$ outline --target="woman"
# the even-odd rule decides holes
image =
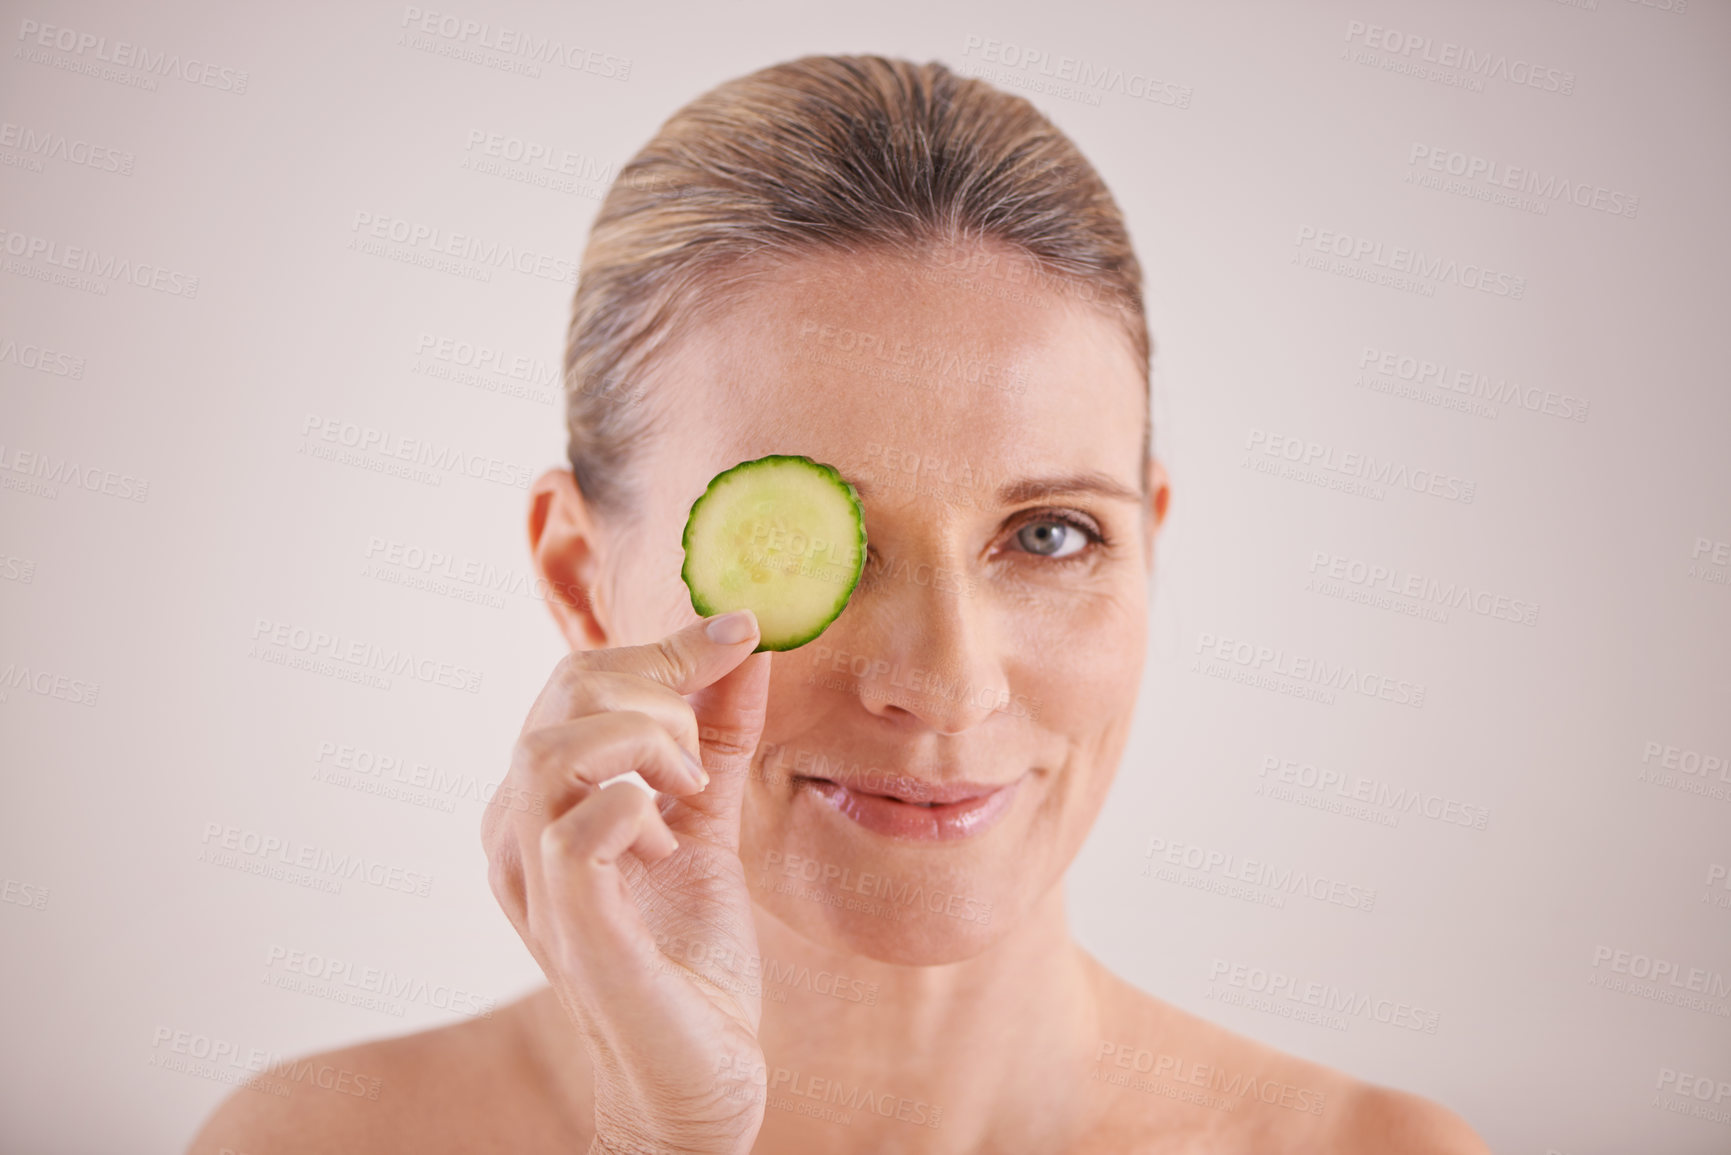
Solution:
[[[677,113],[622,173],[594,223],[576,294],[566,363],[571,469],[546,473],[532,490],[529,542],[569,649],[528,714],[501,795],[537,805],[490,807],[482,829],[495,893],[550,985],[486,1018],[322,1056],[378,1086],[377,1098],[299,1088],[286,1099],[242,1089],[208,1122],[193,1151],[538,1152],[1483,1152],[1487,1148],[1448,1110],[1242,1039],[1130,987],[1079,949],[1067,930],[1061,880],[1103,803],[1129,731],[1141,675],[1153,541],[1168,506],[1168,479],[1149,453],[1148,352],[1138,263],[1110,193],[1073,145],[1025,101],[943,68],[872,57],[807,57],[724,84]],[[753,654],[758,627],[748,610],[698,621],[680,577],[682,527],[693,500],[720,469],[775,452],[830,462],[861,492],[870,546],[865,575],[844,611],[816,641],[790,652]],[[657,794],[615,779],[636,770]]]

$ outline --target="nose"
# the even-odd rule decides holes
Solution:
[[[968,593],[957,568],[949,568],[923,555],[889,556],[872,563],[879,569],[861,605],[848,607],[862,611],[855,621],[850,648],[867,655],[869,662],[849,664],[849,686],[868,713],[906,726],[923,727],[942,734],[958,734],[988,721],[1011,701],[1002,649],[1004,639],[982,593]]]

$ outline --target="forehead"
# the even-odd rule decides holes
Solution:
[[[885,469],[917,470],[934,462],[981,480],[1085,470],[1105,473],[1138,486],[1146,388],[1121,322],[1073,290],[1041,286],[1012,258],[916,257],[871,253],[803,257],[758,276],[722,313],[674,345],[660,391],[685,416],[670,423],[677,451],[701,484],[722,467],[769,453],[804,453],[868,479]]]

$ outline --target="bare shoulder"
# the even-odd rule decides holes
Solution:
[[[547,1011],[546,992],[538,992],[473,1020],[334,1050],[279,1064],[228,1095],[189,1146],[187,1155],[310,1155],[324,1152],[415,1153],[569,1150],[576,1139],[569,1120],[586,1115],[586,1096],[563,1096],[552,1089],[534,1017]]]
[[[1490,1148],[1460,1116],[1439,1103],[1412,1093],[1361,1082],[1344,1100],[1337,1124],[1337,1150],[1344,1152],[1411,1152],[1415,1155],[1490,1155]]]
[[[1455,1112],[1420,1096],[1371,1084],[1339,1070],[1276,1049],[1159,1000],[1096,965],[1103,1007],[1101,1040],[1094,1054],[1089,1084],[1097,1086],[1102,1131],[1085,1151],[1294,1153],[1440,1155],[1488,1155],[1489,1149]]]

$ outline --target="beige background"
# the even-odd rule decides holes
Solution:
[[[1731,702],[1731,395],[1726,386],[1731,5],[1701,0],[1458,3],[875,3],[815,14],[809,5],[722,1],[653,12],[622,4],[7,4],[0,81],[0,408],[0,743],[1,1148],[35,1152],[178,1152],[246,1055],[289,1055],[442,1022],[529,989],[539,974],[489,897],[477,835],[480,804],[559,645],[527,575],[520,476],[560,460],[560,424],[550,388],[576,259],[605,177],[681,103],[722,79],[808,51],[873,51],[938,60],[1024,86],[1097,163],[1126,210],[1146,268],[1157,353],[1157,446],[1175,476],[1139,722],[1106,813],[1069,878],[1077,933],[1112,966],[1154,993],[1281,1047],[1446,1102],[1507,1153],[1718,1152],[1731,1148],[1731,1091],[1703,1118],[1664,1072],[1731,1082],[1731,770]],[[1374,498],[1256,470],[1274,436],[1438,473],[1471,503],[1395,486]],[[1421,709],[1343,692],[1330,704],[1219,677],[1263,646],[1423,686]],[[433,441],[494,473],[428,482],[307,455],[309,421]],[[1336,559],[1538,608],[1532,626],[1456,606],[1436,621],[1314,585]],[[399,675],[384,689],[273,663],[296,628],[416,653],[479,692]],[[543,272],[442,270],[410,262],[420,247],[353,248],[357,221],[389,218],[541,254]],[[1314,246],[1363,242],[1502,273],[1501,294],[1421,277],[1415,290],[1338,272]],[[593,71],[544,64],[536,77],[451,55],[469,18],[580,45]],[[1225,854],[1376,892],[1369,910],[1297,895],[1222,895]],[[252,839],[367,863],[334,894],[243,870]],[[405,994],[365,1007],[296,987],[313,956],[391,972]],[[1432,188],[1474,156],[1588,191],[1498,204],[1487,182]],[[44,244],[165,270],[159,280],[52,283]],[[1403,357],[1480,375],[1513,403],[1422,386],[1396,395]],[[492,135],[573,156],[564,183],[531,183],[525,165],[485,155]],[[1466,86],[1410,70],[1450,42],[1504,71]],[[1348,1003],[1314,1023],[1293,999],[1247,1000],[1277,972]],[[1069,56],[1156,99],[1044,81]],[[122,40],[181,63],[166,75],[96,60]],[[1386,794],[1356,812],[1331,812],[1322,774]],[[404,30],[410,7],[448,15],[455,37]],[[1656,958],[1685,985],[1625,990]],[[71,460],[94,490],[34,475]],[[483,345],[506,371],[451,372]],[[1706,985],[1692,1004],[1650,996]]]

